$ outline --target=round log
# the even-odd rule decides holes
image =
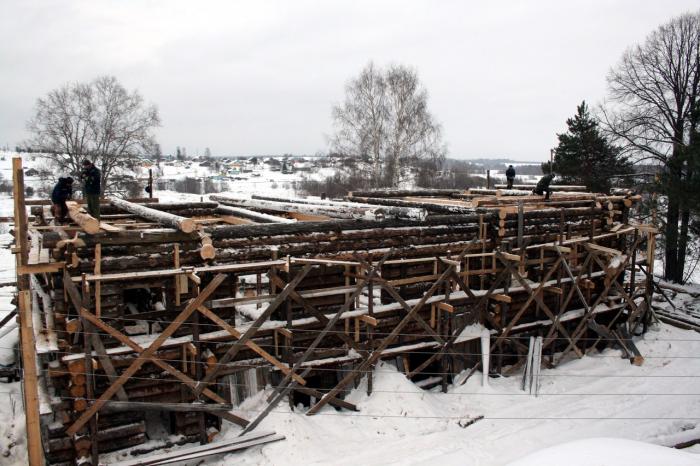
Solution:
[[[192,219],[175,215],[148,207],[119,199],[113,198],[109,200],[113,205],[121,209],[143,218],[154,221],[163,225],[175,228],[185,233],[192,233],[197,229],[197,225]]]
[[[86,212],[82,211],[81,207],[76,201],[67,201],[66,204],[68,208],[68,214],[70,218],[84,230],[87,234],[97,234],[100,230],[99,221]]]

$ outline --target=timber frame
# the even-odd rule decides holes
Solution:
[[[644,362],[631,337],[645,331],[651,315],[652,283],[637,270],[653,268],[656,228],[634,223],[634,206],[641,198],[630,192],[605,195],[560,189],[548,203],[526,191],[480,190],[355,192],[339,202],[257,196],[243,201],[220,195],[207,202],[161,204],[147,200],[105,202],[98,230],[76,203],[71,225],[53,225],[43,206],[33,205],[28,219],[21,184],[21,162],[16,161],[15,230],[25,392],[31,464],[96,464],[105,452],[138,446],[147,440],[148,413],[157,412],[169,433],[181,434],[184,442],[210,443],[225,421],[238,425],[242,436],[255,429],[280,402],[309,405],[304,414],[313,416],[329,404],[337,409],[358,410],[344,395],[365,376],[371,394],[373,368],[382,360],[390,362],[425,389],[463,383],[475,372],[514,374],[527,362],[530,337],[541,337],[542,363],[548,368],[606,345],[617,345],[634,365]],[[253,412],[240,408],[240,401],[270,383],[265,409]]]

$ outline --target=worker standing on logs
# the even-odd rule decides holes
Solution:
[[[510,190],[513,188],[513,185],[516,173],[514,168],[513,165],[509,165],[509,166],[505,173],[506,174],[507,182],[507,189]]]
[[[89,160],[85,159],[82,164],[83,168],[81,175],[83,183],[83,193],[87,203],[87,210],[90,215],[96,219],[100,219],[100,205],[101,183],[101,174],[98,168]]]
[[[546,193],[545,200],[549,200],[551,192],[550,185],[555,177],[555,173],[551,173],[546,175],[539,180],[536,186],[533,191],[533,194],[541,195]]]
[[[68,214],[68,208],[66,204],[66,201],[71,199],[72,195],[72,185],[74,181],[72,177],[60,177],[52,192],[51,197],[52,204],[51,211],[54,218],[54,222],[57,224],[61,224],[66,223]]]

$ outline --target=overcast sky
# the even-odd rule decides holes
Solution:
[[[331,105],[343,99],[345,83],[372,59],[378,66],[396,62],[416,68],[429,93],[429,108],[441,125],[452,158],[509,157],[519,160],[541,160],[556,143],[556,133],[565,131],[565,121],[583,99],[594,105],[606,97],[605,75],[627,47],[644,40],[647,34],[673,16],[698,9],[698,0],[538,1],[260,1],[185,1],[161,0],[66,1],[0,0],[0,144],[12,147],[26,137],[25,124],[38,97],[69,81],[86,81],[103,74],[115,75],[128,89],[138,89],[147,100],[158,105],[163,120],[157,136],[167,154],[177,145],[186,147],[189,155],[202,154],[206,146],[216,155],[279,154],[310,154],[327,149],[326,135],[332,133]]]

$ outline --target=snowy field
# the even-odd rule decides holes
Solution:
[[[308,417],[281,405],[259,427],[274,430],[287,436],[287,440],[235,456],[245,464],[395,464],[492,465],[507,464],[539,449],[582,438],[613,437],[670,445],[700,437],[700,394],[697,381],[700,375],[700,334],[662,325],[648,334],[637,343],[646,360],[642,367],[637,367],[620,358],[620,351],[611,350],[567,363],[556,369],[543,371],[541,395],[535,398],[520,391],[520,377],[490,379],[488,387],[482,387],[480,374],[471,378],[462,386],[451,387],[447,394],[422,391],[409,381],[390,364],[376,367],[373,396],[366,396],[364,383],[350,395],[350,401],[358,405],[360,413],[337,412],[332,408],[326,408],[316,416]],[[251,399],[247,407],[251,416],[260,406]],[[226,457],[205,464],[227,465]],[[477,416],[485,418],[467,427],[462,427]],[[698,465],[700,456],[692,456],[692,460]]]
[[[326,407],[317,416],[305,416],[303,406],[293,411],[283,402],[257,428],[286,435],[286,440],[234,454],[217,456],[192,464],[297,465],[303,464],[378,465],[502,465],[514,462],[519,465],[681,465],[700,464],[700,447],[676,450],[661,447],[700,438],[700,334],[661,324],[635,340],[646,362],[640,367],[632,366],[615,348],[568,361],[553,370],[543,369],[540,396],[536,398],[520,390],[520,375],[489,379],[488,386],[481,386],[482,375],[477,373],[463,385],[450,386],[448,393],[421,390],[387,362],[376,366],[373,395],[366,396],[366,379],[348,396],[361,412],[345,412]],[[17,466],[27,464],[20,384],[0,383],[0,465]],[[248,183],[242,181],[231,183],[231,193],[294,194],[290,187],[294,176],[271,171]],[[14,279],[13,257],[8,248],[11,238],[6,229],[0,232],[0,281]],[[269,388],[241,404],[241,415],[251,419],[265,406],[264,400],[270,392]],[[0,338],[0,364],[11,364],[17,337],[15,330]],[[0,288],[0,318],[11,309],[12,287]],[[196,195],[160,191],[155,194],[164,202],[200,198]],[[686,294],[673,295],[672,299],[688,309],[698,309],[700,299]],[[0,198],[0,216],[12,215],[12,200],[6,197]],[[237,436],[239,428],[227,423],[217,440]],[[133,457],[123,452],[102,456],[105,464]],[[9,179],[9,156],[0,162],[0,172]]]

